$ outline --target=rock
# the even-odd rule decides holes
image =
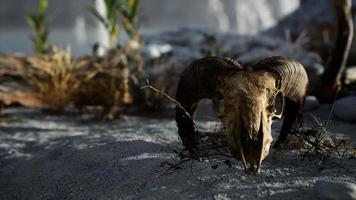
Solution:
[[[155,58],[159,57],[163,54],[172,51],[172,46],[168,44],[150,44],[144,49],[150,58]]]
[[[316,109],[320,106],[320,104],[318,100],[315,96],[307,96],[305,101],[304,110],[305,111],[310,111]]]
[[[143,59],[145,64],[142,75],[143,80],[149,79],[153,85],[167,85],[167,91],[173,91],[174,95],[178,79],[181,73],[192,61],[208,55],[218,55],[224,57],[228,57],[236,60],[243,65],[248,67],[267,57],[274,56],[283,56],[288,58],[292,58],[303,64],[308,74],[311,86],[315,84],[325,68],[320,63],[320,59],[314,54],[306,51],[300,46],[282,39],[268,36],[260,35],[251,36],[247,35],[237,35],[222,33],[215,33],[208,30],[196,28],[184,28],[173,31],[164,31],[153,35],[145,34],[143,36],[145,42],[143,54]],[[319,105],[315,99],[307,106],[309,110],[315,108]],[[169,86],[170,82],[173,85]]]
[[[350,84],[354,82],[356,82],[356,66],[352,66],[354,67],[348,67],[345,71],[343,77],[344,75],[344,80],[345,84]]]
[[[318,198],[324,200],[355,200],[356,198],[356,185],[352,183],[346,182],[337,182],[324,180],[320,180],[318,181],[317,181],[314,187],[314,191]]]
[[[348,97],[342,98],[336,101],[334,106],[333,113],[335,116],[337,118],[344,121],[352,122],[356,122],[356,96],[350,96]]]
[[[322,75],[324,73],[324,69],[325,69],[323,65],[319,63],[315,62],[310,66],[312,67],[307,68],[306,67],[307,73],[309,68],[311,74],[312,73],[313,73],[317,75]]]

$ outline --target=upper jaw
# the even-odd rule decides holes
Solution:
[[[240,129],[237,131],[241,132],[236,134],[241,136],[239,144],[237,144],[239,147],[242,160],[244,165],[245,171],[245,172],[249,174],[252,173],[259,174],[261,170],[261,163],[264,158],[266,153],[264,153],[265,149],[264,138],[265,136],[263,132],[263,127],[262,118],[260,121],[260,125],[258,128],[258,132],[254,133],[254,137],[252,138],[249,137],[249,133],[250,133],[256,130],[247,130],[244,125],[240,126]]]

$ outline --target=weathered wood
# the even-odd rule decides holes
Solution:
[[[25,71],[27,65],[25,58],[21,56],[9,55],[5,55],[1,54],[0,57],[0,100],[1,104],[5,105],[10,105],[19,104],[28,107],[44,107],[44,103],[40,99],[33,91],[33,89],[24,78],[21,74]]]
[[[59,50],[47,55],[34,54],[28,55],[6,55],[0,54],[0,103],[6,105],[14,105],[18,104],[27,107],[35,107],[56,110],[61,110],[69,105],[74,104],[80,107],[91,105],[97,105],[102,106],[109,112],[113,107],[130,104],[132,101],[132,97],[128,87],[129,75],[127,64],[126,55],[119,53],[111,53],[103,57],[91,56],[86,57],[72,58],[69,52]]]
[[[317,91],[317,95],[321,102],[329,102],[333,100],[337,94],[341,87],[341,80],[342,72],[344,71],[346,62],[349,54],[353,36],[353,24],[351,8],[352,3],[351,0],[333,0],[333,4],[335,7],[337,19],[337,35],[333,49],[326,69],[324,73],[321,78],[321,88]]]

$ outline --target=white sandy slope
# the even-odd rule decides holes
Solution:
[[[222,199],[316,199],[313,187],[316,181],[321,179],[346,181],[356,183],[356,159],[341,160],[335,157],[335,162],[341,162],[350,172],[335,166],[328,166],[324,171],[318,171],[315,161],[302,160],[297,152],[272,153],[263,163],[262,175],[247,176],[242,172],[241,162],[231,159],[232,164],[231,168],[224,163],[224,157],[202,162],[187,162],[182,165],[182,169],[178,169],[167,175],[159,176],[168,166],[159,166],[164,161],[173,162],[178,159],[173,151],[182,149],[173,118],[154,118],[126,116],[119,120],[108,122],[101,122],[72,114],[57,116],[46,115],[36,110],[16,109],[6,109],[5,116],[0,121],[0,199]],[[356,138],[356,125],[332,120],[329,127],[330,132],[354,142]],[[217,126],[215,122],[204,119],[199,122],[201,130],[213,130]],[[327,118],[330,106],[323,106],[314,114],[324,119]],[[312,121],[306,112],[305,122],[306,126],[312,126]],[[217,165],[216,169],[211,168]]]

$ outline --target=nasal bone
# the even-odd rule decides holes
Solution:
[[[252,140],[257,141],[258,139],[259,132],[262,127],[262,121],[261,118],[258,122],[251,124],[250,125],[248,133],[250,138],[250,140]]]
[[[253,140],[257,141],[258,139],[258,134],[260,127],[260,123],[256,123],[258,124],[251,124],[249,130],[249,136],[251,140]]]

